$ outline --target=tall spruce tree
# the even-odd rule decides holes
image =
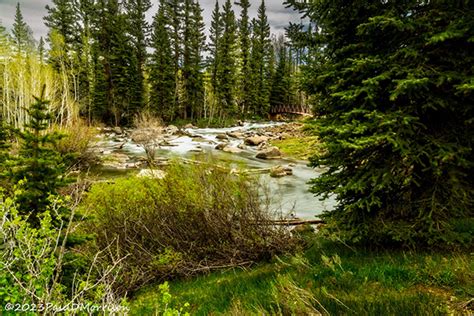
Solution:
[[[150,61],[150,79],[151,83],[150,102],[150,107],[152,111],[161,116],[163,120],[168,122],[175,119],[174,99],[176,83],[175,72],[175,68],[170,39],[170,32],[167,26],[166,10],[164,0],[162,0],[157,13],[154,18],[153,25],[153,31],[151,40],[151,44],[153,51]]]
[[[220,99],[220,89],[219,70],[221,66],[221,57],[220,55],[221,51],[220,47],[223,33],[222,16],[220,9],[219,1],[216,0],[214,9],[212,13],[212,19],[210,29],[210,40],[208,44],[208,52],[209,52],[207,60],[208,71],[210,72],[210,83],[214,100]]]
[[[235,14],[233,10],[231,0],[227,0],[223,6],[222,19],[223,32],[218,54],[220,57],[220,61],[218,71],[219,84],[220,90],[218,102],[220,102],[223,113],[227,116],[234,116],[237,111],[235,101],[235,95],[236,71],[236,43],[237,39]]]
[[[26,52],[30,50],[34,47],[34,41],[31,28],[27,24],[24,20],[21,10],[20,3],[17,3],[16,7],[16,11],[13,25],[12,30],[12,35],[15,46],[18,53],[22,52]]]
[[[252,21],[253,32],[252,41],[252,48],[251,67],[253,70],[253,90],[251,94],[253,102],[253,113],[264,117],[268,113],[269,107],[269,98],[271,77],[273,74],[273,60],[274,56],[270,38],[270,27],[268,22],[268,18],[266,14],[266,8],[264,0],[262,0],[261,4],[258,9],[257,18]]]
[[[185,0],[184,9],[183,42],[183,64],[184,100],[183,119],[196,118],[200,113],[203,107],[204,97],[204,87],[202,71],[202,51],[204,50],[205,40],[204,30],[205,26],[203,20],[201,7],[197,1],[191,0]]]
[[[339,203],[334,210],[324,214],[327,230],[346,241],[417,246],[434,245],[438,246],[458,242],[472,244],[472,225],[474,193],[473,179],[474,159],[473,145],[474,89],[473,81],[474,47],[474,9],[468,1],[361,1],[325,0],[306,3],[292,0],[287,3],[300,10],[318,26],[318,30],[306,38],[305,42],[315,56],[308,59],[305,69],[305,81],[308,92],[317,96],[315,131],[325,145],[326,151],[310,159],[313,166],[327,166],[327,171],[312,181],[314,194],[327,196],[334,193]],[[465,226],[471,233],[458,233]]]
[[[173,61],[174,59],[175,79],[174,110],[177,114],[180,103],[180,95],[179,90],[181,83],[181,75],[180,71],[182,58],[182,28],[183,6],[183,1],[179,0],[166,0],[166,16],[168,23],[168,27],[170,30],[170,39],[172,51]]]
[[[278,65],[276,69],[275,74],[271,83],[270,96],[270,106],[277,106],[292,105],[292,96],[293,94],[291,80],[291,69],[289,52],[286,43],[284,36],[283,35],[276,40],[275,39],[274,46],[277,53]]]
[[[57,191],[67,183],[64,177],[65,169],[65,165],[63,159],[58,152],[54,149],[54,145],[62,136],[56,133],[47,132],[50,121],[52,117],[48,109],[49,102],[44,100],[44,88],[40,97],[35,97],[35,101],[27,111],[30,118],[29,123],[25,126],[25,130],[18,132],[18,137],[20,141],[20,148],[10,175],[10,183],[17,183],[22,180],[26,180],[22,187],[22,191],[17,197],[19,211],[25,215],[29,214],[29,221],[35,225],[39,224],[38,214],[46,211],[49,204],[49,196],[53,194],[57,194]]]
[[[130,107],[136,112],[144,109],[145,104],[145,77],[144,75],[147,56],[147,51],[148,39],[150,32],[150,27],[146,19],[146,13],[151,8],[151,4],[150,0],[126,0],[125,5],[127,12],[128,31],[131,36],[131,43],[136,63],[135,75],[134,73],[135,80],[131,81],[131,103]]]
[[[249,18],[248,11],[251,5],[249,0],[242,0],[236,4],[241,7],[241,11],[239,23],[240,52],[241,64],[241,70],[239,79],[240,83],[239,84],[241,92],[241,105],[242,113],[245,115],[247,111],[248,111],[252,101],[251,97],[252,81],[251,82],[252,75],[252,71],[250,62],[251,44],[251,27]]]
[[[48,11],[48,15],[44,17],[45,25],[51,29],[53,29],[63,36],[65,42],[68,49],[71,49],[73,45],[79,43],[80,39],[80,32],[77,31],[81,28],[78,22],[78,17],[76,13],[74,1],[66,0],[52,0],[53,6],[46,5],[46,10]]]

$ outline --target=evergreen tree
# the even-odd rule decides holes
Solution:
[[[326,196],[336,194],[338,206],[324,215],[327,230],[346,241],[365,242],[372,244],[439,245],[460,242],[472,243],[472,225],[474,193],[473,179],[474,169],[473,143],[474,91],[473,79],[474,49],[474,11],[469,1],[360,1],[326,0],[304,3],[293,0],[288,2],[312,20],[319,28],[304,41],[314,55],[308,59],[305,69],[306,90],[319,98],[315,110],[320,116],[314,123],[317,134],[325,145],[326,152],[311,159],[312,167],[327,166],[327,172],[312,181],[314,194]],[[471,233],[458,233],[457,229],[467,226]]]
[[[48,11],[48,15],[44,17],[45,25],[51,29],[53,29],[63,36],[65,42],[68,50],[72,48],[73,44],[79,43],[79,33],[78,31],[80,27],[78,23],[78,18],[74,8],[75,4],[74,1],[66,0],[52,0],[53,7],[46,5],[46,10]]]
[[[272,82],[271,86],[270,101],[270,106],[292,105],[292,90],[290,68],[290,64],[289,60],[290,58],[286,42],[282,35],[274,44],[275,48],[278,52],[278,65],[274,76]]]
[[[97,42],[93,49],[93,54],[97,56],[95,76],[94,93],[94,110],[95,116],[104,122],[117,125],[129,124],[138,110],[136,89],[130,88],[135,86],[139,80],[137,72],[138,62],[137,57],[133,52],[132,42],[128,32],[129,28],[126,15],[121,4],[118,0],[100,0],[96,7],[97,13],[96,28],[97,32],[96,34]]]
[[[9,141],[10,131],[1,115],[0,116],[0,170],[1,168],[0,175],[0,182],[5,175],[5,171],[7,170],[6,161],[8,160],[9,156],[9,152],[10,146]]]
[[[144,74],[147,55],[147,44],[150,31],[150,27],[146,19],[146,12],[151,8],[151,4],[150,0],[126,0],[127,18],[129,25],[129,32],[131,36],[131,42],[136,61],[135,78],[131,83],[133,85],[130,87],[132,95],[131,98],[131,107],[136,111],[143,110],[145,103],[145,83]]]
[[[273,49],[271,48],[270,29],[266,12],[266,8],[264,0],[262,0],[261,4],[258,9],[257,19],[253,19],[252,23],[253,27],[252,48],[252,59],[251,63],[254,74],[253,75],[253,83],[254,91],[252,91],[252,100],[254,100],[253,109],[254,113],[263,116],[268,113],[269,105],[269,86],[272,79],[273,71],[273,64],[274,60]]]
[[[241,7],[241,13],[239,23],[240,46],[241,60],[242,65],[241,66],[240,80],[241,98],[242,102],[241,107],[244,114],[248,111],[251,103],[251,98],[252,80],[251,82],[252,75],[252,71],[250,63],[251,41],[251,33],[250,22],[249,18],[248,11],[251,5],[249,0],[242,0],[236,4]]]
[[[218,73],[220,92],[218,96],[218,100],[221,104],[223,111],[226,115],[232,116],[236,114],[235,94],[236,72],[236,58],[235,54],[237,37],[236,34],[236,25],[235,14],[232,8],[231,0],[227,0],[223,7],[222,19],[223,31],[222,39],[219,48],[220,63],[219,64]]]
[[[23,18],[22,11],[21,13],[20,3],[17,3],[15,17],[12,30],[13,40],[15,44],[18,53],[27,51],[31,49],[34,45],[34,41],[31,28],[27,25]]]
[[[208,56],[207,63],[210,74],[210,83],[213,95],[215,100],[219,98],[220,94],[220,90],[219,70],[221,67],[221,58],[220,54],[221,50],[220,48],[222,37],[223,32],[222,17],[218,0],[216,0],[215,7],[212,13],[212,18],[210,30],[210,41],[208,45],[208,50],[209,54]]]
[[[151,45],[154,50],[151,57],[150,70],[151,87],[150,100],[150,106],[153,111],[162,117],[164,121],[171,121],[175,119],[174,99],[176,82],[174,63],[170,41],[170,35],[167,26],[167,19],[165,13],[166,10],[164,0],[162,0],[158,11],[154,18]]]
[[[183,0],[166,0],[166,16],[168,23],[168,27],[170,30],[170,39],[172,51],[173,61],[174,59],[175,79],[174,109],[177,113],[180,104],[179,95],[179,91],[181,74],[180,72],[182,57],[182,28],[183,6]]]
[[[184,97],[184,102],[185,106],[183,116],[184,119],[191,118],[195,118],[201,111],[203,107],[204,97],[204,87],[202,71],[202,51],[204,50],[205,40],[204,30],[205,26],[202,15],[202,9],[197,1],[189,0],[185,0],[184,11],[184,17],[183,56],[183,65]]]
[[[41,65],[42,64],[44,63],[45,55],[45,44],[43,38],[44,37],[40,37],[40,40],[38,46],[38,52],[40,60]]]
[[[12,171],[10,175],[11,183],[17,183],[21,180],[26,180],[22,187],[22,193],[18,195],[17,199],[19,210],[24,214],[30,214],[29,220],[36,225],[40,222],[37,215],[45,211],[49,204],[48,197],[53,194],[57,194],[57,191],[67,183],[64,177],[65,169],[65,165],[62,158],[58,152],[54,150],[54,144],[61,138],[60,134],[47,132],[48,124],[52,117],[48,110],[48,106],[49,102],[43,99],[44,89],[40,97],[35,97],[35,103],[27,110],[30,120],[23,131],[18,132],[18,137],[20,141],[20,148]]]

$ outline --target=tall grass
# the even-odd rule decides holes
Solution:
[[[474,294],[474,261],[471,254],[431,252],[422,253],[395,251],[352,250],[343,245],[318,238],[312,238],[310,247],[302,255],[283,257],[269,264],[263,264],[251,270],[235,270],[219,272],[203,277],[178,280],[171,284],[171,290],[176,302],[190,302],[193,315],[231,315],[427,315],[468,315],[473,312],[471,299]],[[142,291],[132,302],[132,312],[137,314],[152,311],[151,305],[156,291],[153,286]]]

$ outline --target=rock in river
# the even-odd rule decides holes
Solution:
[[[283,177],[288,175],[292,175],[293,173],[291,168],[279,165],[278,166],[272,167],[270,170],[270,176],[273,177]]]
[[[248,145],[253,146],[257,146],[264,142],[265,142],[269,139],[267,137],[263,136],[252,136],[245,139],[245,144]]]
[[[276,147],[269,147],[257,153],[256,157],[262,159],[277,159],[281,158],[281,151]]]

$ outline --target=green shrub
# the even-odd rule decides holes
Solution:
[[[95,247],[103,249],[113,243],[110,259],[127,256],[123,263],[119,291],[130,291],[150,282],[177,275],[189,275],[208,271],[222,267],[245,265],[271,257],[275,254],[288,250],[291,246],[289,233],[285,229],[261,224],[269,221],[271,215],[258,193],[259,186],[256,180],[243,176],[232,175],[220,168],[216,168],[209,164],[192,166],[173,163],[167,170],[167,176],[163,179],[150,179],[130,178],[117,180],[112,184],[99,183],[93,186],[83,202],[83,210],[90,213],[94,218],[88,227],[89,231],[96,234]]]

